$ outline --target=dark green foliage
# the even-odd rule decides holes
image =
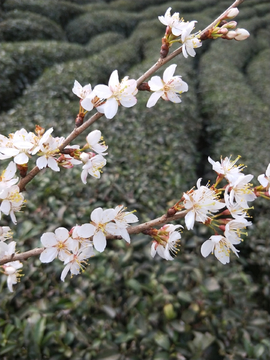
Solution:
[[[64,34],[60,26],[53,22],[48,19],[38,16],[36,20],[24,18],[25,19],[9,19],[4,21],[0,23],[0,41],[15,41],[38,40],[64,40]]]
[[[203,226],[182,234],[180,253],[173,262],[150,258],[150,239],[143,235],[133,236],[129,246],[122,241],[110,241],[105,252],[91,259],[84,273],[62,283],[59,278],[64,265],[57,261],[47,265],[33,258],[25,262],[23,270],[24,276],[12,295],[8,291],[2,275],[0,302],[0,358],[4,360],[17,359],[168,360],[269,360],[270,306],[270,269],[269,204],[259,198],[254,204],[253,218],[254,226],[243,244],[239,244],[240,258],[232,256],[230,264],[223,266],[212,256],[203,260],[199,248],[208,235]],[[61,169],[61,175],[48,170],[38,175],[27,187],[27,204],[18,218],[18,227],[12,226],[18,249],[22,251],[40,246],[40,234],[62,226],[69,228],[87,222],[93,209],[99,206],[107,208],[123,203],[130,210],[136,209],[141,222],[161,215],[176,201],[202,177],[204,183],[215,177],[207,160],[208,154],[216,160],[221,156],[242,155],[242,162],[249,166],[244,172],[256,174],[253,185],[257,185],[256,176],[264,172],[269,162],[269,79],[270,37],[268,1],[246,0],[239,8],[238,25],[249,30],[252,36],[244,42],[216,40],[204,42],[194,58],[184,59],[181,54],[171,62],[178,65],[175,73],[189,84],[189,92],[182,94],[182,104],[174,104],[160,100],[153,109],[144,108],[150,93],[139,92],[137,105],[129,109],[120,107],[117,116],[110,121],[103,117],[90,129],[100,129],[108,146],[108,163],[99,181],[89,177],[86,187],[80,181],[81,168]],[[26,42],[2,42],[0,49],[0,133],[5,135],[22,127],[33,132],[35,124],[54,129],[54,134],[65,136],[74,128],[74,121],[79,109],[79,99],[71,92],[75,78],[82,84],[107,83],[112,70],[118,69],[120,78],[126,75],[136,79],[157,61],[165,28],[157,19],[170,6],[187,20],[199,20],[195,30],[202,29],[224,10],[229,1],[148,1],[118,0],[110,1],[72,0],[68,1],[6,0],[3,6],[0,27],[8,21],[28,20],[36,23],[48,21],[62,31],[62,41],[34,41],[35,34]],[[86,133],[74,143],[84,144]],[[7,225],[7,217],[3,216],[1,224]],[[79,44],[69,44],[66,38]],[[164,67],[157,73],[162,77]]]
[[[58,23],[64,28],[70,20],[75,17],[83,13],[83,9],[79,6],[70,3],[66,1],[56,0],[7,0],[4,4],[4,9],[7,11],[15,10],[28,11],[39,14],[45,16]]]
[[[66,33],[69,41],[73,42],[77,42],[81,44],[85,44],[94,36],[101,33],[108,31],[118,32],[128,36],[137,24],[140,19],[139,15],[133,14],[129,14],[122,11],[121,12],[114,10],[90,12],[78,17],[69,23],[66,29]]]
[[[41,74],[44,69],[56,63],[65,61],[69,59],[76,59],[86,55],[87,53],[78,45],[58,42],[54,41],[40,42],[30,41],[32,42],[10,43],[2,44],[0,52],[0,77],[1,81],[0,94],[0,99],[1,107],[3,110],[9,107],[16,97],[21,94],[24,88],[32,81]]]

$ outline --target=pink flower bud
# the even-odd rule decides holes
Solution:
[[[245,29],[239,29],[239,28],[235,30],[236,33],[235,40],[241,41],[247,39],[250,35],[250,33]]]
[[[238,8],[231,8],[228,12],[226,16],[227,19],[232,19],[237,16],[239,12]]]
[[[228,22],[221,27],[224,28],[229,29],[233,29],[237,26],[237,22],[235,21],[231,21],[229,22]]]
[[[235,38],[236,34],[237,35],[236,31],[229,31],[226,36],[226,39],[230,40]]]
[[[228,31],[229,30],[225,28],[221,28],[218,30],[218,34],[220,34],[227,35]]]

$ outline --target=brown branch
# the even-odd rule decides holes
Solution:
[[[177,213],[171,217],[167,217],[167,215],[164,215],[159,218],[150,221],[139,225],[130,227],[127,229],[130,234],[137,234],[142,232],[152,227],[162,225],[168,222],[182,218],[186,215],[187,211],[182,211]],[[137,87],[140,87],[140,85],[160,68],[176,56],[182,52],[182,46],[170,53],[166,58],[159,58],[157,62],[139,78],[137,80]],[[88,120],[83,124],[79,127],[74,129],[59,148],[59,151],[63,149],[68,145],[80,134],[101,117],[104,115],[97,112]],[[20,260],[25,260],[32,256],[36,256],[42,253],[45,248],[38,248],[19,254],[14,254],[10,256],[3,257],[0,261],[0,265],[4,264],[11,261]],[[229,7],[217,18],[202,31],[201,30],[200,35],[203,39],[204,34],[206,34],[208,30],[212,28],[221,21],[221,20],[231,8],[234,8],[240,5],[244,0],[237,0]],[[25,178],[21,179],[19,186],[21,191],[25,190],[25,186],[40,172],[39,168],[36,166],[29,172]],[[112,239],[116,237],[111,236],[107,236],[107,239]]]
[[[137,80],[137,87],[153,74],[160,68],[164,65],[182,52],[182,46],[175,50],[165,58],[159,58],[157,62],[148,70]],[[231,8],[234,8],[241,4],[244,0],[237,0],[229,7],[217,18],[209,25],[203,30],[200,32],[200,36],[203,36],[208,30],[212,28],[221,21],[221,20]]]
[[[3,257],[0,261],[0,265],[2,265],[6,263],[18,260],[25,260],[29,258],[29,257],[41,255],[40,254],[43,252],[44,248],[34,248],[36,249],[29,250],[29,251],[17,254],[13,254],[8,256]]]
[[[139,78],[137,80],[137,88],[148,78],[152,75],[160,68],[176,56],[182,52],[182,46],[175,50],[165,58],[159,58],[157,62]],[[83,124],[79,127],[74,129],[71,134],[70,134],[59,148],[61,150],[68,145],[79,135],[84,131],[91,125],[101,117],[104,115],[97,112],[88,120]],[[236,7],[241,4],[245,0],[237,0],[229,7],[217,18],[200,33],[201,38],[209,29],[214,27],[226,14],[230,9]],[[20,189],[20,191],[24,191],[26,186],[40,171],[36,165],[23,179],[21,179],[18,185]]]
[[[128,233],[131,234],[137,234],[141,233],[147,229],[151,228],[155,226],[160,226],[169,222],[180,219],[184,217],[188,211],[184,210],[185,211],[178,212],[174,215],[170,217],[168,217],[165,215],[155,219],[136,226],[132,226],[128,228],[127,229]],[[23,253],[18,254],[14,254],[7,256],[3,257],[0,261],[0,265],[2,265],[9,262],[18,260],[22,261],[27,259],[30,257],[37,256],[41,254],[43,252],[44,248],[36,248]],[[112,235],[108,235],[106,238],[109,240],[116,239],[120,239],[122,238],[118,236],[116,237]]]

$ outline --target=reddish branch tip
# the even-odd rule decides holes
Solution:
[[[138,90],[145,91],[151,91],[149,86],[147,82],[145,82],[141,83],[138,87],[137,86]]]
[[[177,211],[174,207],[170,207],[172,208],[169,208],[166,215],[167,217],[171,217],[174,216]]]
[[[80,112],[77,116],[75,120],[75,123],[76,127],[80,127],[83,123],[85,115],[84,113]]]

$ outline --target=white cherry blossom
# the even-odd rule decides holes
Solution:
[[[100,177],[101,170],[106,164],[106,159],[100,154],[96,155],[92,153],[82,153],[80,157],[83,162],[84,162],[83,169],[81,175],[81,179],[84,184],[88,183],[87,182],[86,180],[88,175],[88,174],[95,178],[99,179]]]
[[[201,179],[198,179],[197,184],[197,189],[188,192],[183,194],[184,198],[184,203],[185,209],[189,210],[185,217],[186,226],[188,230],[193,229],[195,221],[199,222],[204,223],[210,218],[212,214],[217,212],[225,206],[225,204],[219,201],[218,197],[214,190],[211,189],[206,186],[201,186]]]
[[[120,236],[126,241],[130,244],[130,237],[126,227],[128,227],[130,223],[138,222],[138,219],[136,215],[131,212],[124,212],[125,209],[123,205],[120,205],[115,208],[115,210],[114,223],[110,222],[107,226],[107,230],[110,234],[118,236]]]
[[[92,223],[87,224],[83,224],[78,230],[78,235],[82,237],[87,238],[93,236],[93,244],[95,248],[98,252],[103,252],[107,244],[106,235],[109,233],[108,228],[109,223],[114,220],[115,216],[115,209],[108,209],[104,210],[100,207],[94,210],[91,214],[91,219]]]
[[[233,251],[238,258],[238,254],[239,250],[237,250],[231,242],[225,237],[221,235],[212,235],[209,239],[204,242],[201,247],[201,253],[203,257],[207,257],[210,253],[214,254],[219,261],[223,264],[229,263],[230,261],[230,252]]]
[[[118,110],[118,107],[120,104],[125,107],[130,107],[134,106],[137,102],[135,95],[137,94],[137,84],[136,80],[132,79],[128,79],[127,76],[122,79],[121,84],[119,81],[118,71],[114,70],[111,75],[108,84],[108,86],[104,85],[97,85],[94,89],[95,92],[100,99],[106,99],[106,103],[103,106],[103,110],[105,115],[107,119],[112,119],[116,114]]]
[[[72,92],[81,99],[85,99],[88,95],[90,95],[92,91],[91,84],[86,84],[88,85],[82,86],[76,79],[74,82],[74,85],[72,89]]]
[[[2,192],[0,189],[0,203],[1,201],[0,210],[0,220],[3,212],[6,215],[10,215],[12,221],[16,226],[17,222],[15,212],[21,211],[20,210],[24,202],[24,198],[18,186],[14,185],[10,187],[2,190]]]
[[[164,16],[158,16],[158,18],[163,25],[168,26],[170,27],[173,35],[177,36],[181,35],[182,32],[185,26],[185,23],[181,20],[178,12],[175,12],[171,17],[171,7],[169,7],[166,11]]]
[[[256,196],[250,187],[252,185],[248,182],[252,181],[253,175],[249,174],[249,175],[240,174],[237,179],[233,183],[229,184],[231,185],[230,196],[230,202],[233,203],[234,201],[244,209],[248,209],[249,208],[248,201],[252,201],[256,199]]]
[[[108,149],[108,146],[106,146],[104,141],[102,141],[103,139],[102,135],[100,130],[95,130],[88,134],[88,135],[86,138],[86,140],[90,148],[98,154],[106,155],[105,151]]]
[[[28,163],[31,151],[35,146],[36,140],[37,139],[36,135],[32,133],[28,133],[25,129],[17,130],[14,134],[10,134],[9,138],[5,142],[5,147],[0,147],[0,159],[7,159],[14,156],[14,163],[21,165]],[[2,143],[3,145],[3,140]]]
[[[9,226],[0,226],[0,244],[8,239],[12,238],[13,234]]]
[[[17,183],[19,178],[18,177],[14,178],[17,168],[15,163],[14,162],[10,162],[8,166],[2,173],[0,177],[0,190],[11,186],[16,184]]]
[[[241,230],[246,229],[247,226],[251,226],[252,224],[253,223],[249,221],[243,217],[242,218],[238,217],[240,218],[234,219],[232,220],[227,223],[225,227],[225,237],[233,244],[237,244],[241,242],[242,241],[241,237],[242,233],[243,235],[247,235],[246,233]]]
[[[58,227],[54,233],[50,232],[44,233],[41,237],[41,242],[46,249],[41,253],[40,258],[41,263],[48,263],[53,261],[57,256],[61,260],[65,259],[66,254],[70,254],[70,250],[74,249],[74,240],[70,236],[69,231],[63,227]]]
[[[10,292],[13,292],[13,285],[17,284],[18,280],[20,277],[20,270],[23,266],[23,264],[19,261],[12,261],[14,262],[9,262],[3,265],[2,266],[5,275],[7,275],[7,285]]]
[[[225,203],[227,208],[231,215],[234,219],[242,219],[249,215],[247,215],[247,209],[242,208],[239,204],[235,202],[231,202],[230,195],[228,192],[228,191],[230,187],[229,185],[225,188],[224,197]]]
[[[173,76],[177,66],[176,64],[172,64],[164,71],[162,80],[159,76],[154,76],[150,79],[148,83],[150,90],[155,92],[150,96],[146,106],[149,108],[155,105],[159,98],[161,97],[165,100],[170,101],[176,103],[180,103],[181,99],[179,95],[184,92],[188,91],[188,84],[181,79],[181,76]]]
[[[85,260],[95,255],[94,252],[93,247],[94,246],[90,245],[89,246],[83,247],[79,249],[77,253],[66,255],[64,259],[63,259],[65,267],[64,268],[61,274],[61,281],[65,281],[66,276],[70,270],[71,275],[78,275],[83,269],[83,263],[87,263],[86,262]]]
[[[235,165],[238,160],[239,160],[240,156],[238,156],[235,160],[231,161],[231,157],[225,157],[225,159],[221,158],[220,162],[212,160],[210,156],[209,155],[208,160],[212,166],[213,170],[218,174],[222,174],[229,182],[233,182],[237,180],[242,171],[244,167],[244,165]]]
[[[60,171],[57,160],[56,161],[55,157],[58,153],[58,149],[65,139],[63,137],[59,138],[55,138],[51,136],[51,134],[53,130],[53,128],[49,128],[44,134],[40,140],[38,145],[39,149],[39,153],[37,154],[41,156],[37,159],[36,164],[40,170],[41,169],[48,167],[52,169],[54,171]]]
[[[265,174],[262,174],[258,176],[258,180],[263,187],[267,189],[269,189],[270,185],[270,164],[269,164],[266,170]]]
[[[13,292],[13,285],[17,283],[18,279],[21,275],[19,274],[21,269],[23,265],[20,261],[12,261],[0,266],[4,269],[4,274],[7,275],[7,282],[8,288],[10,292]],[[14,254],[15,253],[16,243],[14,240],[7,245],[7,244],[3,242],[0,242],[0,259],[5,256],[9,256]]]
[[[182,52],[184,57],[187,58],[188,56],[189,55],[193,57],[197,54],[196,53],[194,49],[202,46],[202,44],[198,37],[194,34],[190,34],[191,32],[194,28],[195,24],[198,21],[193,21],[186,23],[186,26],[182,32],[181,39],[183,45],[182,46]]]
[[[156,236],[154,236],[154,240],[151,246],[151,256],[154,257],[157,252],[159,256],[167,260],[172,260],[175,258],[171,256],[171,252],[172,253],[174,254],[178,252],[178,250],[177,246],[181,237],[180,231],[176,231],[176,229],[181,228],[183,226],[179,225],[166,224],[158,231]]]

